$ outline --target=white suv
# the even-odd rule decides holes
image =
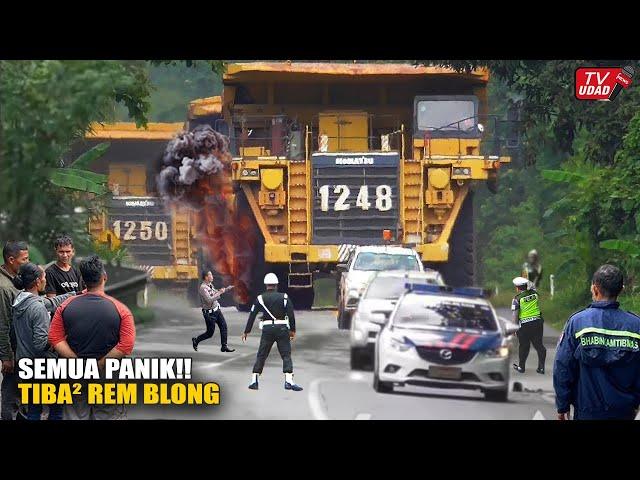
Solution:
[[[338,264],[337,269],[342,273],[340,278],[338,298],[338,329],[349,329],[351,325],[351,316],[356,309],[361,296],[365,290],[368,283],[376,272],[396,270],[409,271],[425,271],[419,254],[413,249],[397,246],[361,246],[356,248],[347,264]]]

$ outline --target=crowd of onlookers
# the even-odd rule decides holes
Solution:
[[[82,389],[83,394],[74,397],[73,405],[59,405],[21,404],[18,392],[18,361],[23,358],[94,358],[102,368],[107,357],[120,358],[131,353],[135,339],[135,327],[133,315],[124,304],[104,293],[107,276],[104,264],[97,255],[90,255],[75,266],[72,262],[75,252],[72,238],[64,234],[54,241],[56,260],[46,268],[29,261],[29,245],[23,241],[7,241],[2,249],[3,263],[0,267],[0,354],[2,379],[0,401],[0,415],[2,420],[26,419],[40,421],[46,408],[49,420],[70,419],[119,419],[127,416],[122,405],[89,405],[86,396],[86,388]]]

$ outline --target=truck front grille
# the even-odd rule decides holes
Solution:
[[[313,244],[347,244],[360,245],[383,244],[382,230],[391,230],[396,238],[399,218],[398,172],[400,159],[397,152],[378,152],[374,153],[339,153],[314,154],[312,158],[313,222]]]

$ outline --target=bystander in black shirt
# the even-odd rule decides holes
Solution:
[[[56,295],[60,295],[74,291],[78,293],[85,289],[85,286],[80,271],[76,266],[72,265],[69,271],[64,271],[55,263],[46,269],[46,282],[45,293],[48,294],[55,293]]]

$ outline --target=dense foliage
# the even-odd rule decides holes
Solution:
[[[62,159],[72,143],[86,133],[91,122],[113,120],[114,106],[119,103],[127,109],[129,116],[141,125],[145,125],[148,108],[149,82],[145,67],[139,64],[110,61],[0,61],[0,179],[0,239],[24,239],[32,243],[35,259],[39,250],[49,252],[52,239],[59,232],[73,233],[81,241],[86,240],[86,217],[74,214],[74,207],[81,207],[91,200],[90,196],[58,186],[51,182],[50,168],[63,166]]]
[[[640,89],[634,84],[611,102],[583,102],[574,98],[574,72],[577,67],[591,65],[632,65],[638,71],[639,62],[630,60],[590,61],[435,61],[462,70],[486,65],[492,72],[490,95],[493,112],[502,113],[514,105],[521,111],[521,147],[510,170],[501,172],[499,192],[495,196],[483,191],[478,197],[477,230],[482,281],[504,292],[512,291],[511,278],[519,273],[528,249],[539,249],[545,270],[543,291],[549,289],[548,274],[555,274],[558,292],[551,309],[557,316],[551,320],[561,324],[567,312],[589,301],[588,284],[593,271],[603,262],[612,262],[622,267],[626,275],[626,295],[622,302],[633,309],[638,303],[635,293],[640,271],[640,248],[636,247],[640,236]]]

